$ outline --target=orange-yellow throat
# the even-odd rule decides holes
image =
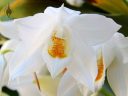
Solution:
[[[98,81],[103,77],[104,73],[104,69],[105,71],[104,67],[103,56],[101,55],[98,59],[97,61],[98,73],[96,78],[95,81]]]
[[[65,58],[66,56],[66,51],[65,53],[66,49],[66,43],[65,39],[57,37],[54,35],[53,35],[51,39],[52,43],[53,44],[49,46],[48,51],[48,52],[52,57],[57,58]]]

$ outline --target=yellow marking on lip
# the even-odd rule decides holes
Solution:
[[[48,52],[52,57],[57,58],[65,58],[67,56],[65,50],[66,52],[66,43],[65,39],[54,36],[56,35],[54,34],[51,39],[52,40],[52,44],[50,47],[49,45]]]
[[[104,66],[103,58],[102,54],[101,54],[97,61],[98,73],[96,78],[95,81],[99,81],[102,77],[104,74],[104,69],[105,71]]]

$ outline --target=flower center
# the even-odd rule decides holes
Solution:
[[[97,62],[98,72],[97,76],[95,80],[95,81],[99,81],[103,76],[104,72],[105,69],[104,69],[103,56],[101,55],[98,60]]]
[[[67,56],[65,51],[66,49],[66,43],[65,39],[54,36],[56,35],[54,34],[51,39],[52,43],[52,45],[50,45],[48,49],[48,53],[53,57],[56,58],[65,58]]]

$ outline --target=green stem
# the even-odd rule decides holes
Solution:
[[[100,93],[104,94],[106,96],[114,96],[114,94],[113,94],[108,90],[106,88],[102,88],[100,91]]]

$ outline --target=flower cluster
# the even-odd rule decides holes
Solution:
[[[27,17],[8,21],[4,22],[0,22],[0,33],[9,39],[2,47],[0,53],[0,88],[5,85],[10,88],[18,90],[20,96],[89,96],[94,94],[103,86],[106,76],[112,89],[116,96],[128,96],[128,79],[126,74],[128,71],[128,38],[122,34],[118,32],[121,26],[116,23],[111,19],[101,15],[95,14],[81,14],[81,12],[73,10],[67,8],[62,5],[61,8],[47,7],[43,13],[39,13],[32,16]]]

